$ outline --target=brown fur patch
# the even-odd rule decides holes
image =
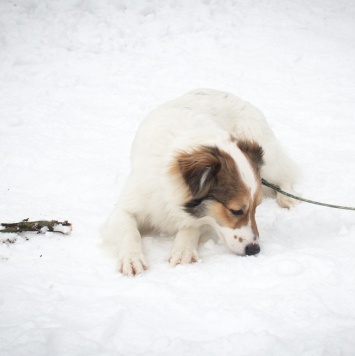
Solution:
[[[230,134],[230,141],[234,143],[235,142],[237,142],[237,138],[232,134]]]
[[[216,183],[209,192],[209,196],[213,197],[213,201],[209,204],[210,210],[212,214],[220,225],[228,227],[232,229],[237,229],[250,223],[254,232],[258,237],[258,231],[255,218],[256,207],[261,203],[262,192],[260,182],[253,198],[250,194],[250,190],[241,177],[238,167],[232,157],[221,150],[221,167],[217,175]],[[263,152],[260,146],[256,144],[245,143],[241,145],[243,151],[254,168],[256,182],[260,181],[259,167],[262,162],[262,156]],[[233,215],[230,210],[243,210],[243,215],[237,216]]]
[[[250,202],[250,206],[244,210],[244,214],[240,216],[234,216],[227,207],[217,202],[210,202],[210,214],[215,217],[215,218],[220,225],[234,230],[240,228],[249,224],[250,222],[251,227],[254,232],[255,236],[258,236],[258,230],[255,217],[255,213],[257,205],[253,200],[249,200]]]
[[[237,142],[237,145],[242,152],[244,153],[251,163],[258,173],[259,172],[260,172],[261,167],[264,163],[263,157],[264,153],[264,152],[262,148],[259,144],[254,141],[251,141],[241,140]]]
[[[193,198],[196,199],[203,197],[207,194],[213,184],[216,173],[220,168],[220,161],[218,157],[218,149],[215,147],[207,147],[203,146],[195,150],[190,153],[182,152],[178,154],[176,160],[178,168],[190,190]]]
[[[209,192],[209,196],[226,207],[236,210],[241,209],[244,205],[248,203],[249,189],[242,179],[237,165],[232,157],[226,152],[219,150],[220,168],[215,177],[215,184],[211,188]]]
[[[215,147],[210,147],[202,146],[189,153],[185,152],[178,153],[168,173],[182,178],[191,195],[185,204],[185,210],[197,217],[201,217],[206,214],[214,217],[220,225],[234,229],[250,224],[257,235],[257,228],[255,220],[255,212],[256,206],[261,202],[261,184],[253,197],[250,196],[250,190],[242,178],[237,165],[233,158],[227,153]],[[257,182],[260,180],[259,169],[254,166],[261,163],[262,157],[262,150],[259,145],[241,144],[245,154],[251,163],[255,168],[255,178]],[[243,215],[237,216],[232,214],[231,210],[243,210]]]
[[[212,215],[216,218],[217,222],[222,226],[227,227],[234,230],[235,229],[239,228],[248,224],[249,218],[249,213],[248,209],[243,215],[239,216],[235,216],[231,213],[229,209],[220,203],[216,202],[212,203],[211,211]]]

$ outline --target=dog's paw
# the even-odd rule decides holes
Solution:
[[[199,258],[198,252],[194,249],[184,249],[180,250],[174,249],[173,250],[169,258],[168,259],[169,264],[170,262],[170,266],[175,266],[179,264],[187,264],[197,262]]]
[[[277,192],[276,199],[277,201],[280,206],[288,209],[299,203],[299,201],[288,196],[278,193]],[[298,195],[292,191],[288,191],[288,193],[295,195]]]
[[[137,254],[139,255],[124,256],[120,257],[118,261],[118,269],[123,275],[130,276],[138,275],[142,273],[146,270],[148,269],[148,265],[143,255],[141,254]]]

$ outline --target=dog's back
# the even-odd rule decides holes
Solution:
[[[239,139],[246,139],[256,141],[261,144],[274,137],[262,113],[255,107],[249,103],[242,100],[233,94],[209,89],[195,89],[176,99],[163,104],[150,113],[142,123],[136,135],[132,149],[132,157],[133,161],[142,154],[151,153],[155,156],[165,155],[172,150],[185,148],[182,146],[193,144],[195,139],[197,144],[206,144],[215,139],[220,135],[224,136],[226,133],[234,135]]]

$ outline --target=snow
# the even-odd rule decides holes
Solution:
[[[325,1],[311,0],[230,1],[226,0],[166,1],[93,0],[89,1],[1,0],[0,8],[0,222],[13,222],[28,218],[32,220],[69,220],[73,225],[72,234],[26,234],[16,237],[3,233],[0,246],[0,355],[11,355],[353,355],[355,346],[355,212],[329,209],[303,203],[290,210],[281,209],[273,200],[265,200],[256,213],[263,248],[257,257],[236,257],[223,245],[211,240],[201,242],[199,263],[171,268],[165,260],[172,245],[172,237],[144,238],[144,247],[150,270],[138,278],[123,277],[115,271],[115,261],[104,256],[98,247],[100,226],[114,206],[128,172],[130,145],[140,121],[155,106],[194,88],[207,87],[233,92],[262,110],[285,148],[303,170],[303,178],[296,188],[305,197],[335,204],[355,205],[355,99],[355,6],[352,0]]]

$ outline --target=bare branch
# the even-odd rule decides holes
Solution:
[[[67,221],[62,222],[54,220],[48,221],[44,220],[36,221],[28,221],[28,219],[24,219],[23,221],[15,223],[0,223],[0,233],[16,233],[32,231],[39,233],[44,233],[48,231],[53,232],[64,234],[70,234],[72,228],[72,224]]]

